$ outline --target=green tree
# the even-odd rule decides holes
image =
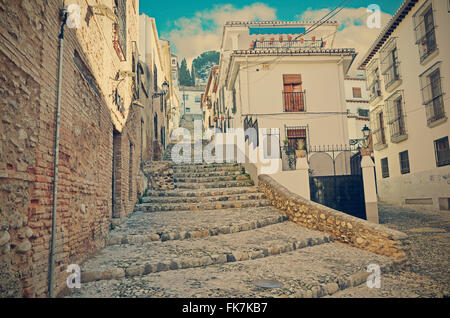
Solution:
[[[179,84],[182,86],[191,86],[191,76],[189,71],[187,65],[186,59],[184,58],[181,63],[181,65],[179,68]]]
[[[191,86],[195,86],[196,84],[196,71],[195,66],[196,65],[192,64],[191,73]]]
[[[208,52],[204,52],[199,56],[193,60],[192,69],[195,69],[195,78],[204,81],[206,81],[208,77],[211,67],[212,67],[219,64],[220,54],[219,52],[215,51],[206,51]]]

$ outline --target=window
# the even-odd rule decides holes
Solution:
[[[363,117],[369,117],[369,110],[367,109],[363,109],[359,108],[357,109],[358,115],[358,116]]]
[[[382,177],[384,178],[388,178],[389,176],[389,175],[388,158],[383,158],[382,160],[381,158],[381,163]]]
[[[420,81],[422,89],[423,104],[425,105],[428,125],[429,125],[438,120],[446,117],[444,107],[443,95],[441,85],[441,79],[439,65],[440,67],[440,61],[434,65],[428,70],[420,76]]]
[[[289,143],[289,147],[293,150],[300,150],[304,148],[302,147],[306,147],[306,127],[287,127],[286,130],[286,135]]]
[[[233,104],[232,113],[235,114],[237,110],[236,101],[236,92],[235,88],[233,88],[232,93],[232,102]]]
[[[183,98],[184,100],[188,100],[189,99],[189,95],[187,94],[183,94]]]
[[[400,166],[401,174],[406,174],[410,172],[409,158],[408,151],[404,151],[399,153]]]
[[[186,113],[190,113],[190,108],[186,108]]]
[[[372,72],[369,72],[368,79],[369,87],[368,85],[369,93],[369,100],[372,101],[376,99],[377,97],[381,96],[381,90],[380,81],[379,68],[375,67]]]
[[[399,64],[397,47],[395,37],[389,42],[387,43],[384,49],[380,52],[382,57],[381,65],[382,69],[382,75],[384,76],[385,88],[387,89],[400,79]]]
[[[431,1],[429,1],[413,16],[414,22],[414,29],[416,37],[416,43],[419,47],[419,51],[420,61],[422,62],[432,53],[437,49],[433,11]]]
[[[386,100],[386,103],[389,115],[389,122],[391,141],[394,142],[396,137],[405,136],[406,134],[406,129],[404,117],[404,112],[402,91],[398,91]]]
[[[283,75],[283,81],[284,89],[283,93],[284,111],[287,112],[296,112],[305,111],[304,98],[304,93],[302,90],[302,82],[300,74],[296,74],[292,75]]]
[[[201,97],[197,96],[195,98],[195,102],[197,103],[201,102]]]
[[[435,149],[436,163],[438,167],[445,166],[450,164],[450,157],[449,142],[448,137],[445,137],[434,141]]]
[[[383,111],[375,111],[371,113],[371,120],[370,120],[374,137],[374,146],[379,145],[385,145],[386,143],[385,132]]]
[[[158,90],[158,71],[155,63],[154,65],[153,72],[154,88],[154,92],[157,92]]]
[[[353,98],[360,98],[362,97],[361,88],[357,87],[353,87],[352,90],[353,94]]]

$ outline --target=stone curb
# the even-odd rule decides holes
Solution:
[[[220,235],[221,234],[229,234],[247,231],[272,225],[288,221],[286,216],[281,215],[277,217],[266,218],[261,220],[252,221],[240,224],[212,228],[199,231],[180,231],[164,233],[160,234],[156,233],[151,233],[143,235],[126,235],[114,237],[110,237],[106,239],[106,246],[120,245],[125,244],[140,244],[155,241],[182,240],[193,238],[203,238]]]
[[[201,172],[178,172],[173,174],[174,178],[186,178],[205,177],[213,177],[228,176],[232,176],[241,175],[243,171],[239,170],[224,170],[226,171],[221,171]]]
[[[250,200],[228,201],[209,202],[203,203],[196,203],[192,204],[188,203],[184,204],[176,203],[145,203],[136,205],[135,212],[137,211],[145,213],[159,212],[166,211],[186,211],[209,210],[229,209],[236,208],[261,207],[267,206],[271,206],[270,200],[265,199],[260,199],[256,200]]]
[[[324,284],[320,284],[314,287],[309,290],[302,290],[291,296],[288,298],[320,298],[326,296],[330,296],[342,290],[357,287],[366,283],[368,277],[373,273],[365,271],[360,271],[353,274],[346,278],[342,277],[338,278],[335,282]],[[407,258],[398,260],[393,258],[392,263],[383,264],[380,268],[381,270],[381,275],[399,270],[403,268],[407,265]]]
[[[176,188],[179,189],[198,189],[219,188],[241,187],[248,186],[253,186],[254,184],[252,180],[250,179],[251,180],[239,181],[224,181],[220,182],[200,183],[176,183]]]
[[[188,197],[180,196],[170,196],[162,197],[164,196],[144,197],[142,199],[142,203],[155,203],[164,204],[187,203],[198,203],[221,202],[235,201],[250,200],[260,200],[265,198],[264,194],[260,192],[251,192],[247,193],[242,193],[211,196],[207,195],[199,196]]]
[[[202,177],[174,177],[174,182],[179,183],[210,183],[214,182],[233,181],[244,181],[251,180],[249,176],[244,174],[239,174],[237,175],[220,176]]]
[[[175,197],[179,198],[188,196],[189,197],[196,197],[213,196],[232,195],[248,193],[263,193],[256,187],[242,187],[240,188],[233,188],[203,189],[203,191],[191,191],[188,189],[181,191],[175,190],[171,192],[164,191],[150,190],[147,197],[156,197],[160,198],[169,197]]]
[[[199,258],[182,258],[175,260],[169,260],[157,263],[150,263],[138,265],[131,265],[126,268],[115,268],[104,271],[86,271],[81,273],[81,283],[87,283],[102,280],[120,279],[126,277],[132,277],[141,276],[164,271],[193,268],[221,264],[258,259],[289,252],[310,246],[320,245],[331,242],[333,238],[330,235],[316,238],[310,238],[300,241],[294,243],[290,242],[256,250],[243,252],[242,251],[228,252],[221,254],[216,254]]]

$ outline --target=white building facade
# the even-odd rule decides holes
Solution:
[[[449,106],[448,94],[450,90],[450,42],[447,37],[450,26],[450,15],[447,1],[431,0],[406,0],[388,23],[364,57],[360,68],[366,70],[370,104],[370,120],[373,137],[379,200],[386,202],[424,209],[448,210],[450,194],[450,165],[449,140],[450,124],[448,120]]]
[[[364,76],[359,76],[353,77],[347,76],[344,81],[347,110],[348,129],[350,144],[355,145],[364,138],[362,131],[364,127],[369,127],[369,98],[368,96],[366,80]]]
[[[196,119],[202,120],[203,112],[202,113],[201,102],[202,94],[204,93],[205,87],[203,86],[191,86],[193,87],[185,86],[180,86],[179,90],[180,94],[181,108],[181,117],[188,121]]]
[[[333,49],[334,36],[338,27],[337,22],[327,22],[305,36],[300,36],[315,22],[295,22],[269,21],[265,22],[229,22],[224,25],[216,97],[212,102],[214,114],[218,114],[216,126],[224,132],[231,128],[269,128],[268,134],[277,135],[279,149],[283,149],[285,142],[293,149],[305,146],[308,153],[311,168],[320,174],[320,162],[314,158],[315,154],[308,151],[314,147],[329,145],[349,145],[349,139],[344,79],[355,55],[354,49]],[[337,165],[338,174],[350,173],[348,163],[345,159]]]

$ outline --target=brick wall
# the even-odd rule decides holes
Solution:
[[[60,29],[58,14],[60,2],[55,0],[37,1],[16,1],[0,0],[0,100],[2,112],[0,118],[0,296],[46,297],[48,286],[49,250],[51,234],[51,221],[53,198],[53,181],[58,52],[58,36]],[[63,289],[68,275],[65,271],[69,264],[79,264],[90,254],[102,247],[113,216],[112,191],[113,159],[113,125],[110,112],[104,98],[96,87],[86,80],[74,62],[75,51],[85,65],[89,64],[74,30],[66,28],[63,64],[63,76],[60,130],[60,158],[57,207],[55,280],[57,293]],[[132,108],[128,117],[126,127],[114,140],[114,144],[118,142],[114,160],[116,167],[115,188],[118,192],[115,201],[119,202],[114,209],[114,217],[123,217],[131,213],[137,197],[137,176],[139,171],[140,137],[140,118]],[[135,145],[133,163],[130,170],[129,145],[130,141]]]

